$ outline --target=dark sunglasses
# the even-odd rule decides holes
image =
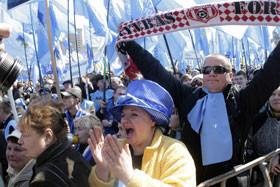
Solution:
[[[217,74],[222,74],[230,72],[231,71],[226,68],[222,66],[204,66],[206,67],[202,67],[202,73],[205,74],[211,74],[209,73],[213,70],[214,73]]]

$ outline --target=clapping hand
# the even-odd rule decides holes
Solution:
[[[104,181],[108,181],[109,177],[109,168],[107,163],[105,159],[103,159],[102,152],[102,151],[104,144],[104,139],[102,131],[103,130],[99,127],[94,127],[94,130],[90,130],[90,138],[88,139],[88,143],[93,157],[96,163],[96,174],[98,178]]]
[[[125,185],[127,185],[132,177],[134,172],[132,164],[132,159],[128,144],[126,144],[124,148],[123,148],[121,144],[118,140],[116,136],[107,135],[105,139],[103,154],[104,158],[109,165],[109,166],[115,177],[122,181]]]

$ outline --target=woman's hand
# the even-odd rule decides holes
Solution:
[[[278,175],[280,172],[279,156],[280,155],[278,155],[276,156],[273,158],[272,157],[271,163],[271,167],[270,172],[274,174],[274,175]]]
[[[102,131],[103,130],[99,127],[94,127],[94,130],[90,130],[90,138],[88,139],[88,143],[93,157],[96,163],[96,174],[98,178],[104,181],[108,181],[109,177],[109,173],[110,171],[107,163],[105,159],[104,161],[102,154],[102,150],[104,145],[104,139]]]
[[[107,135],[105,139],[104,147],[103,152],[104,159],[106,160],[109,165],[110,168],[114,175],[126,185],[127,185],[132,177],[134,172],[132,164],[132,160],[131,155],[128,144],[127,143],[123,149],[122,146],[116,137],[116,136]]]

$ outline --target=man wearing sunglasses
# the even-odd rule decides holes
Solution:
[[[163,67],[158,60],[134,41],[129,41],[124,43],[120,43],[119,48],[122,52],[126,51],[146,79],[154,81],[158,83],[166,89],[171,95],[178,110],[182,132],[181,140],[185,143],[193,157],[196,165],[197,175],[197,184],[216,176],[231,170],[235,166],[243,163],[243,147],[249,131],[252,118],[265,103],[271,94],[280,84],[280,43],[271,54],[264,66],[247,87],[241,90],[231,84],[232,72],[231,64],[228,58],[222,55],[211,55],[206,58],[202,69],[203,77],[203,84],[202,88],[194,88],[182,84]],[[236,179],[228,180],[227,186],[238,186]]]

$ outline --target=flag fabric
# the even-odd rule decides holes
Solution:
[[[7,0],[7,8],[10,9],[15,8],[15,7],[27,2],[31,0]]]
[[[1,15],[3,16],[1,18],[2,22],[8,23],[11,27],[12,31],[9,37],[4,39],[3,40],[3,41],[5,45],[5,50],[12,56],[19,59],[23,62],[23,66],[25,66],[25,60],[26,62],[25,55],[24,46],[26,46],[27,55],[27,59],[31,59],[32,58],[34,53],[33,40],[30,34],[29,34],[25,32],[25,42],[23,39],[23,24],[18,21],[11,18],[7,13],[8,12],[3,11]]]
[[[67,10],[67,6],[68,0],[57,0],[53,1],[50,1],[50,7],[51,5],[54,13],[54,17],[56,18],[57,22],[58,29],[62,32],[67,33],[68,33],[68,24],[67,19],[68,21]],[[74,14],[70,14],[69,19],[69,33],[74,33],[74,20],[73,16],[70,16]],[[71,7],[70,5],[70,11],[71,9],[72,11]],[[70,4],[71,5],[71,1],[70,2],[69,0]]]

